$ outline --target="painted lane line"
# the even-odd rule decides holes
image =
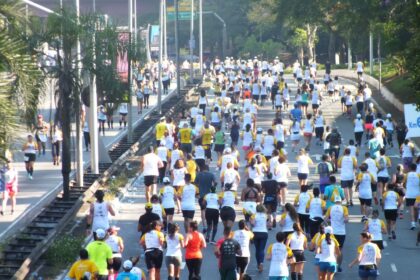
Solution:
[[[391,270],[395,273],[397,273],[397,269],[395,264],[393,263],[391,263],[390,266],[391,266]]]

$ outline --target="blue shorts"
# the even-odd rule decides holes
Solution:
[[[326,272],[335,273],[337,270],[337,263],[335,262],[319,262],[319,268],[321,272]]]
[[[377,270],[375,265],[375,268],[369,268],[369,269],[363,266],[359,266],[359,270],[358,273],[360,278],[377,278]]]
[[[267,279],[272,280],[287,280],[290,278],[287,276],[269,276],[269,278]]]
[[[314,264],[315,266],[319,266],[319,258],[314,258]]]

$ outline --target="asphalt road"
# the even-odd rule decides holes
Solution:
[[[420,261],[420,247],[415,247],[415,242],[417,231],[410,231],[409,226],[408,212],[403,220],[397,220],[397,239],[391,241],[385,240],[385,248],[383,252],[383,258],[380,265],[380,275],[378,279],[392,280],[397,279],[419,279],[414,265]],[[138,188],[131,188],[125,197],[118,205],[119,211],[113,222],[121,227],[120,236],[124,238],[125,246],[124,257],[140,255],[139,236],[136,229],[139,216],[144,213],[144,190],[142,186]],[[359,207],[357,192],[353,199],[355,203],[354,207],[349,207],[350,215],[350,221],[347,225],[347,234],[343,252],[344,258],[342,267],[344,272],[336,274],[335,279],[358,279],[357,266],[349,270],[348,265],[356,256],[356,249],[359,244],[359,234],[364,227],[360,222],[361,217]],[[352,121],[341,115],[341,106],[339,101],[332,103],[327,96],[322,103],[321,108],[326,118],[327,124],[338,128],[342,135],[344,144],[347,144],[350,139],[354,139]],[[202,269],[202,279],[219,279],[217,268],[217,260],[213,253],[213,245],[209,245],[204,251],[204,259]],[[289,182],[289,193],[287,199],[291,203],[294,197],[298,193],[296,169],[297,165],[290,147],[290,141],[286,138],[286,149],[289,155],[289,166],[292,172],[292,178]],[[251,262],[248,268],[248,274],[255,279],[268,279],[269,262],[265,261],[263,274],[258,272],[254,254],[254,248],[251,244]],[[265,107],[259,109],[257,124],[265,129],[271,126],[271,122],[274,116],[274,112],[271,108],[271,104],[267,103]],[[304,271],[304,279],[317,279],[313,263],[313,253],[306,251],[305,255],[307,259]],[[317,182],[318,177],[315,173],[315,166],[323,152],[320,147],[313,144],[311,148],[311,156],[315,164],[311,170],[309,181]],[[395,171],[395,166],[401,161],[397,148],[393,148],[386,151],[392,162],[391,174]],[[285,75],[286,80],[292,91],[292,101],[296,90],[296,85],[290,75]],[[355,89],[354,84],[346,79],[339,82],[351,90]],[[267,245],[273,242],[276,233],[279,228],[269,232],[269,239]],[[242,208],[241,204],[236,207],[237,213],[236,221],[242,218]],[[188,269],[184,267],[181,274],[181,279],[188,279]],[[167,271],[164,264],[161,271],[162,279],[167,279]],[[358,161],[362,163],[366,149],[362,147]],[[175,221],[182,225],[182,215],[175,215]],[[222,237],[222,225],[220,221],[218,234],[216,239]],[[215,170],[215,163],[211,163],[211,169],[219,178],[219,172]],[[142,258],[139,264],[141,268],[145,269],[145,262]],[[197,206],[195,217],[200,222],[199,210]],[[244,179],[244,170],[243,163],[239,173]],[[304,146],[301,140],[300,147]],[[383,212],[380,217],[383,218]]]

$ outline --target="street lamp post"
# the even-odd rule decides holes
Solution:
[[[178,35],[179,29],[179,18],[178,20],[179,13],[178,0],[174,0],[175,14],[175,43],[176,63],[176,73],[177,87],[176,87],[178,97],[180,94],[180,86],[181,88],[180,81],[180,67],[179,48],[179,37],[178,39],[179,33]]]
[[[133,129],[132,125],[133,121],[132,110],[132,75],[131,54],[128,55],[130,56],[128,60],[129,65],[127,81],[128,81],[128,124],[127,139],[129,143],[133,143]],[[128,0],[129,2],[128,8],[129,20],[128,24],[129,26],[129,42],[130,50],[132,50],[133,20],[133,0]]]
[[[193,67],[193,56],[194,38],[194,0],[191,0],[191,12],[190,31],[190,40],[189,44],[190,52],[190,75],[189,79],[190,83],[193,83],[194,70]]]
[[[222,36],[222,57],[223,59],[226,53],[227,35],[227,29],[225,21],[215,12],[209,11],[204,11],[206,12],[202,12],[202,14],[211,14],[215,16],[222,24],[223,25]]]
[[[203,18],[202,4],[202,0],[199,0],[199,55],[200,73],[201,78],[203,75],[203,20],[202,16]]]
[[[373,35],[371,31],[369,33],[369,70],[371,76],[373,73]]]
[[[159,32],[159,52],[158,73],[158,111],[160,115],[162,112],[162,66],[163,46],[163,32],[164,14],[163,16],[164,10],[164,4],[165,0],[161,0],[160,3]]]

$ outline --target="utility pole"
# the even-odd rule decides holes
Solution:
[[[168,57],[167,42],[167,5],[165,0],[163,3],[163,31],[164,29],[163,38],[164,47],[163,50],[164,50],[163,57],[166,61]]]
[[[177,94],[179,97],[180,95],[180,86],[181,88],[180,81],[180,66],[179,47],[179,37],[178,39],[179,33],[179,21],[178,16],[179,18],[179,13],[178,0],[174,0],[175,12],[175,38],[176,66]]]
[[[378,33],[378,37],[377,50],[379,65],[379,82],[378,89],[380,94],[381,94],[382,84],[382,70],[381,53],[381,35],[382,34]]]
[[[193,64],[193,56],[194,38],[194,0],[191,0],[191,12],[190,31],[190,40],[189,44],[190,52],[190,75],[189,79],[190,83],[193,83],[194,73]]]
[[[160,15],[159,20],[160,18],[159,29],[159,53],[158,74],[158,111],[160,115],[162,112],[162,66],[163,46],[163,30],[164,14],[163,16],[164,8],[164,2],[167,0],[161,0],[160,3]]]
[[[131,57],[132,44],[133,22],[133,0],[128,0],[129,2],[128,12],[129,16],[129,23],[128,21],[129,29],[129,46],[130,51],[128,53],[128,75],[127,79],[128,85],[128,126],[127,137],[128,143],[132,143],[133,141],[133,130],[132,101],[132,67],[131,62],[132,64]]]
[[[138,39],[137,34],[138,30],[137,25],[137,0],[134,0],[134,43],[136,47],[136,54],[138,49],[137,43],[138,43],[137,37]]]
[[[370,30],[369,35],[369,67],[370,75],[374,74],[373,73],[373,34]]]
[[[199,55],[200,73],[201,78],[203,75],[203,17],[202,4],[202,0],[199,0]]]
[[[83,154],[83,146],[81,116],[80,111],[81,113],[81,96],[78,92],[76,100],[76,114],[75,118],[76,124],[76,181],[79,186],[83,186],[84,182],[83,175],[84,177]],[[78,36],[76,47],[76,53],[78,79],[81,79],[81,67],[82,69],[81,60],[81,48],[80,39]],[[80,12],[80,5],[79,0],[76,0],[76,8],[77,24],[79,24]],[[62,10],[62,2],[60,2],[61,8]]]

